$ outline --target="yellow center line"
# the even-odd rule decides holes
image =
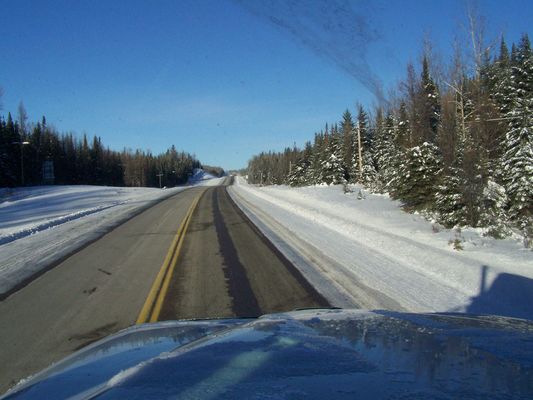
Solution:
[[[195,198],[187,212],[170,246],[164,261],[155,279],[145,302],[137,319],[136,324],[142,324],[148,322],[156,322],[159,317],[163,303],[167,293],[172,275],[183,243],[185,234],[189,225],[191,217],[201,197],[205,191],[204,191]]]

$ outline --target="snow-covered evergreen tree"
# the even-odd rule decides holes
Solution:
[[[487,234],[496,238],[502,238],[510,233],[509,229],[506,223],[508,220],[508,216],[506,210],[508,199],[504,188],[493,180],[489,179],[484,188],[482,198],[482,211],[480,214],[480,218],[479,225],[483,227],[487,228]]]
[[[421,85],[419,96],[421,101],[417,113],[420,119],[418,128],[420,131],[417,136],[423,140],[432,143],[438,143],[438,135],[441,123],[441,107],[439,90],[430,73],[428,56],[424,56],[423,61],[420,85]]]
[[[533,58],[528,37],[524,36],[515,56],[515,62],[512,68],[512,74],[514,78],[515,94],[512,100],[510,108],[506,115],[509,122],[505,140],[505,147],[502,159],[502,174],[503,182],[509,201],[509,216],[516,221],[527,237],[533,236],[533,95]]]
[[[376,122],[375,155],[375,161],[377,166],[378,176],[378,190],[381,192],[389,190],[390,183],[394,175],[394,171],[400,164],[400,154],[396,146],[397,134],[396,124],[393,115],[389,114],[382,122],[378,117]]]
[[[522,229],[529,229],[529,236],[533,233],[533,127],[533,119],[532,117],[533,109],[531,101],[522,100],[518,100],[516,107],[508,114],[516,119],[509,123],[509,129],[506,136],[506,143],[502,161],[503,170],[502,172],[504,185],[510,202],[509,215],[516,221]]]
[[[354,139],[353,141],[355,127],[351,113],[347,110],[343,113],[341,125],[342,145],[342,150],[344,173],[344,177],[347,182],[351,180],[352,165],[354,150]]]
[[[443,176],[435,194],[435,207],[439,217],[439,222],[445,226],[451,228],[457,225],[461,226],[466,223],[466,202],[464,194],[466,184],[464,168],[464,159],[466,140],[464,132],[459,135],[455,152],[455,159],[451,166],[443,170]]]
[[[373,188],[373,186],[377,180],[377,172],[374,163],[374,158],[372,152],[372,133],[369,127],[369,122],[368,115],[362,106],[360,106],[358,116],[358,126],[361,143],[362,163],[362,171],[359,172],[358,182],[369,188]],[[356,151],[359,151],[359,143]]]
[[[435,206],[441,223],[448,227],[468,225],[476,226],[479,220],[479,215],[481,211],[481,200],[483,189],[483,180],[480,162],[482,149],[476,149],[470,129],[470,120],[474,119],[476,115],[467,85],[467,78],[463,77],[462,82],[454,87],[455,95],[455,120],[454,127],[456,136],[452,162],[443,169],[441,182],[437,189]]]
[[[405,102],[401,102],[399,108],[398,115],[398,119],[396,140],[396,144],[401,150],[410,148],[412,145],[411,130],[410,125],[409,114]]]
[[[396,132],[394,136],[395,139],[393,143],[394,149],[389,177],[386,185],[388,192],[393,193],[398,191],[401,184],[400,179],[407,150],[411,147],[412,142],[409,115],[405,102],[401,102],[398,112],[398,121],[396,125]]]
[[[434,144],[425,141],[422,145],[414,147],[406,151],[404,163],[401,166],[397,182],[396,190],[392,193],[393,197],[400,199],[405,202],[408,207],[416,209],[424,208],[429,209],[433,209],[435,189],[438,183],[438,179],[441,167],[441,162],[438,149]]]
[[[301,153],[300,159],[296,163],[292,168],[287,178],[287,181],[290,186],[304,186],[313,184],[312,157],[312,146],[310,142],[307,142],[304,149]]]
[[[311,179],[313,184],[318,184],[322,182],[322,162],[327,158],[328,137],[327,133],[328,129],[326,125],[326,134],[322,132],[315,134],[315,139],[313,147],[313,153],[311,159],[311,172],[312,174]]]
[[[511,60],[503,37],[500,47],[500,54],[498,60],[491,66],[489,74],[489,89],[492,97],[496,103],[503,116],[511,110],[513,99],[515,95],[514,78],[512,74],[512,69]]]
[[[322,171],[321,178],[321,182],[329,185],[332,184],[342,184],[346,182],[345,177],[344,179],[345,170],[342,157],[342,138],[338,130],[336,125],[334,125],[331,130],[331,131],[326,152],[326,156],[321,163]]]
[[[434,134],[436,135],[439,123],[440,123],[440,108],[439,95],[437,87],[433,79],[430,74],[429,69],[429,65],[428,58],[424,57],[423,61],[423,65],[421,81],[422,86],[427,99],[427,106],[430,111],[429,118],[430,116],[430,127]]]

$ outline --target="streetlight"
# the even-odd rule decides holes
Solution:
[[[12,144],[20,145],[21,152],[20,150],[21,158],[21,186],[24,186],[24,176],[23,157],[23,151],[24,145],[28,145],[30,143],[27,141],[19,141],[17,142],[12,142]]]

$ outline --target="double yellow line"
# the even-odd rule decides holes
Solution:
[[[195,198],[191,205],[174,238],[163,263],[158,273],[136,322],[137,324],[141,324],[149,322],[156,322],[159,317],[163,303],[167,293],[173,273],[184,239],[188,227],[193,213],[203,193],[203,192]]]

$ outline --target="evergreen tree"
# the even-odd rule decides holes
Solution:
[[[311,182],[315,184],[321,183],[322,176],[321,171],[321,165],[325,146],[325,142],[323,133],[315,133],[312,156],[311,157],[311,165],[309,173]]]
[[[426,142],[421,145],[413,147],[406,152],[405,159],[400,170],[396,189],[392,194],[394,198],[400,199],[405,203],[407,207],[414,209],[432,209],[434,205],[434,197],[435,189],[438,183],[438,178],[441,167],[441,162],[438,153],[438,148],[433,144]]]
[[[502,161],[504,186],[510,203],[509,214],[518,224],[520,228],[527,231],[527,236],[533,236],[533,126],[533,105],[531,100],[519,99],[516,103],[515,108],[509,113],[509,117],[513,118],[509,124],[509,129],[506,135],[506,143],[505,150]]]
[[[346,110],[343,115],[343,119],[341,123],[341,130],[343,138],[342,150],[343,154],[344,177],[346,181],[350,181],[352,179],[351,174],[353,171],[352,166],[354,150],[354,132],[355,126],[350,111]]]
[[[376,163],[378,167],[378,179],[377,179],[380,191],[389,191],[397,170],[401,162],[401,154],[396,146],[397,138],[397,134],[396,123],[393,115],[389,113],[383,122],[381,129],[377,129],[378,132],[375,143],[376,154],[375,152]]]
[[[399,148],[403,150],[412,147],[413,142],[412,140],[410,123],[409,116],[407,109],[406,103],[402,101],[400,104],[398,114],[398,126],[396,140],[396,144]]]
[[[423,61],[423,66],[421,78],[421,84],[423,103],[423,110],[420,118],[424,119],[421,126],[425,131],[424,140],[433,143],[437,143],[438,133],[441,121],[441,112],[440,97],[437,85],[435,83],[430,74],[429,67],[429,62],[427,56],[424,56]]]
[[[372,133],[369,126],[369,120],[368,115],[362,106],[360,106],[358,116],[358,126],[361,143],[362,171],[360,172],[358,182],[371,189],[377,180],[377,172],[374,163],[374,157],[372,153],[373,149],[372,147],[373,141]]]
[[[510,234],[509,228],[508,228],[506,223],[509,219],[506,210],[508,199],[504,187],[493,180],[490,177],[483,189],[482,204],[482,211],[480,214],[480,218],[479,225],[487,228],[487,234],[496,238],[502,238]]]
[[[15,142],[19,140],[13,121],[9,113],[7,121],[0,117],[0,186],[4,187],[15,186],[20,180],[20,168],[19,163],[20,157],[18,152],[19,148],[13,144]]]
[[[464,134],[460,134],[457,144],[455,154],[455,159],[453,163],[449,168],[445,169],[442,177],[441,184],[437,186],[437,190],[435,196],[435,205],[439,215],[439,222],[446,227],[451,228],[457,225],[464,225],[467,219],[466,214],[466,203],[464,193],[466,186],[464,167],[464,159],[466,139]]]
[[[312,178],[313,174],[311,170],[312,150],[312,146],[310,142],[307,142],[298,162],[296,163],[288,177],[288,181],[289,185],[294,186],[303,186],[312,184],[313,182]]]
[[[341,184],[346,182],[345,177],[345,169],[342,160],[342,138],[335,124],[331,130],[331,131],[326,152],[326,157],[322,160],[321,165],[322,174],[321,175],[321,183],[332,184]]]
[[[502,160],[503,169],[502,173],[504,186],[510,203],[509,212],[511,218],[515,220],[528,237],[533,236],[532,220],[533,212],[533,120],[532,116],[533,110],[533,58],[528,37],[524,35],[517,50],[515,50],[515,60],[512,70],[514,81],[515,93],[510,103],[510,109],[506,115],[509,122],[505,140],[505,148]]]

